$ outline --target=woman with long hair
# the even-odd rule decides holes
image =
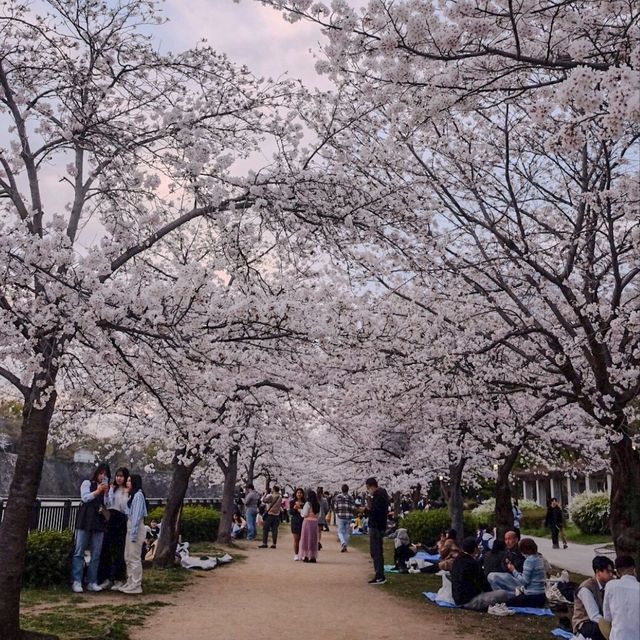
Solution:
[[[107,523],[104,513],[106,509],[104,505],[104,498],[109,489],[108,481],[110,474],[109,466],[105,463],[101,463],[95,468],[91,478],[83,481],[80,488],[81,503],[76,520],[75,544],[72,562],[72,590],[76,593],[83,592],[84,555],[87,548],[90,548],[91,558],[87,573],[88,583],[87,590],[96,592],[102,590],[98,583],[98,570],[102,545]]]
[[[142,489],[142,481],[140,476],[136,474],[131,474],[126,483],[129,497],[127,502],[128,516],[125,551],[125,558],[127,573],[127,579],[126,584],[117,590],[129,594],[137,594],[142,593],[142,546],[145,540],[146,534],[144,523],[144,518],[147,514],[146,499]]]
[[[305,491],[301,488],[297,488],[294,493],[294,495],[290,505],[289,512],[291,519],[290,525],[294,543],[294,561],[300,560],[299,553],[300,539],[303,522],[302,512],[305,502]]]
[[[98,583],[103,590],[112,586],[119,587],[125,585],[126,573],[126,565],[124,560],[127,526],[127,504],[129,496],[126,490],[126,483],[130,473],[126,467],[121,467],[116,470],[114,478],[104,501],[109,513],[106,530],[103,542],[98,573]]]
[[[320,504],[316,492],[312,490],[307,490],[307,500],[301,512],[303,519],[300,540],[299,553],[302,557],[304,562],[316,563],[317,559],[319,542],[318,537],[319,528],[318,523],[318,516],[320,512]]]

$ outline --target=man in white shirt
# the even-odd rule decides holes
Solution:
[[[628,555],[621,555],[615,559],[615,567],[620,579],[611,581],[606,584],[603,608],[603,618],[611,623],[611,631],[608,640],[638,640],[640,636],[640,583],[637,579],[634,558]]]
[[[572,620],[573,631],[577,635],[578,633],[588,640],[606,640],[598,625],[603,613],[603,602],[606,584],[613,579],[614,565],[611,559],[605,556],[596,556],[591,563],[595,575],[581,583],[576,591],[574,603],[574,612]]]

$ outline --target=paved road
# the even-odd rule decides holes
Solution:
[[[578,573],[590,576],[592,572],[591,562],[596,554],[595,550],[604,546],[603,544],[589,545],[585,545],[569,542],[568,549],[553,549],[551,540],[549,539],[530,536],[535,540],[541,554],[554,566]]]

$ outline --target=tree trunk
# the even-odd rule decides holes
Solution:
[[[510,474],[519,454],[522,445],[518,445],[511,450],[498,468],[495,493],[496,500],[495,509],[495,526],[497,530],[497,539],[503,540],[506,532],[513,529],[513,521],[512,498],[510,486]]]
[[[396,491],[392,493],[393,503],[394,518],[398,519],[402,512],[401,503],[401,491]]]
[[[617,554],[629,554],[636,557],[636,566],[640,566],[640,452],[634,448],[629,437],[626,435],[618,442],[610,445],[612,478],[612,486],[610,500],[610,529]]]
[[[421,496],[421,491],[422,487],[420,483],[419,483],[412,488],[411,497],[413,505],[413,509],[417,509]]]
[[[462,458],[458,463],[450,465],[449,470],[449,476],[448,507],[451,518],[451,527],[456,530],[458,543],[464,538],[463,511],[462,478],[466,459]]]
[[[173,566],[179,537],[180,519],[183,502],[188,486],[190,478],[195,468],[200,461],[199,456],[186,466],[180,462],[180,456],[184,455],[185,450],[177,450],[172,463],[173,470],[159,536],[156,553],[154,559],[154,566],[164,568]]]
[[[41,478],[49,427],[57,397],[56,391],[52,386],[39,389],[36,385],[39,379],[33,383],[30,397],[25,401],[19,450],[3,520],[0,526],[0,616],[4,640],[19,640],[22,636],[19,628],[20,606],[19,602],[30,521]],[[50,394],[43,409],[34,408],[46,393]],[[49,372],[47,377],[55,379],[55,373]]]
[[[233,522],[233,516],[235,509],[234,498],[237,479],[237,473],[238,447],[232,447],[229,451],[229,460],[225,463],[222,459],[218,459],[218,463],[224,474],[224,480],[221,511],[221,518],[219,527],[217,540],[222,544],[229,544],[231,541],[231,530]]]

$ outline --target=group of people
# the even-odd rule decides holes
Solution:
[[[87,591],[99,592],[109,588],[129,594],[142,594],[142,549],[146,536],[144,519],[147,515],[146,499],[144,494],[140,475],[132,474],[124,467],[118,468],[112,480],[108,464],[100,463],[95,469],[91,477],[82,482],[80,489],[81,504],[76,518],[75,542],[72,563],[72,590],[77,593],[83,592],[85,580],[85,552],[89,548],[91,557],[86,573]]]
[[[613,561],[605,556],[596,556],[592,563],[594,575],[580,584],[575,592],[572,625],[574,633],[581,634],[586,640],[636,640],[640,635],[640,582],[638,582],[635,561],[631,555],[620,555]],[[614,579],[617,572],[618,579]]]
[[[355,532],[361,533],[365,527],[369,535],[371,556],[374,564],[375,575],[369,582],[373,584],[385,583],[383,552],[383,539],[388,527],[389,498],[385,490],[379,487],[374,477],[365,481],[369,497],[366,512],[366,526],[362,514],[357,514],[358,502],[349,492],[349,485],[343,484],[339,493],[332,497],[320,486],[316,490],[297,487],[290,499],[283,496],[278,486],[261,496],[252,484],[247,485],[243,501],[245,513],[235,515],[232,536],[237,523],[237,534],[241,531],[242,523],[246,523],[247,540],[256,540],[258,515],[262,513],[262,543],[259,548],[277,548],[278,530],[283,511],[287,510],[293,539],[293,560],[308,563],[316,563],[322,547],[322,533],[329,530],[328,522],[330,512],[333,516],[341,553],[347,552],[350,535]]]

